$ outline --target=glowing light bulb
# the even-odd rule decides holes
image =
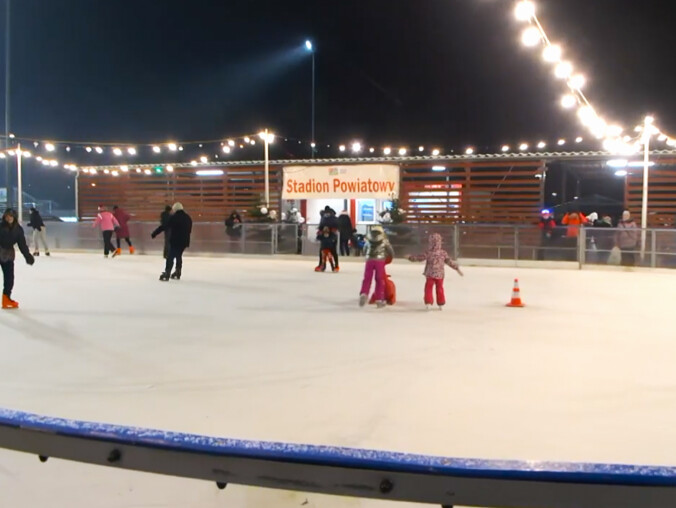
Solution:
[[[168,147],[170,151],[176,151],[177,149],[177,145],[174,143],[168,143],[167,147]]]
[[[577,75],[572,76],[569,81],[569,85],[573,88],[580,90],[581,89],[585,86],[586,82],[586,80],[585,76],[581,74],[577,74]]]
[[[122,172],[128,172],[129,170],[128,166],[124,165],[123,165],[119,167]]]
[[[390,155],[392,150],[391,149],[390,147],[385,147],[383,151],[384,155]]]
[[[424,150],[424,146],[419,146],[418,148],[419,152],[423,152]]]
[[[564,139],[559,139],[557,142],[558,146],[564,146],[566,142],[566,140]]]
[[[577,137],[575,140],[576,143],[581,143],[583,140],[583,138],[581,137]]]
[[[623,129],[621,126],[617,125],[612,125],[607,128],[607,135],[611,137],[618,137],[622,135]]]
[[[222,149],[223,152],[227,154],[231,153],[231,149],[230,146],[223,146]]]
[[[145,169],[144,172],[145,175],[151,175],[151,173],[152,173],[150,169]]]
[[[571,94],[567,94],[562,97],[561,102],[561,106],[566,109],[570,109],[574,107],[577,103],[577,98],[573,95]]]
[[[103,153],[103,149],[102,148],[97,146],[96,148],[95,146],[95,149],[96,153],[101,154]]]
[[[136,148],[132,147],[129,147],[127,150],[128,154],[131,155],[136,155],[137,153],[137,152]]]
[[[172,165],[167,165],[166,167],[166,171],[171,173],[172,171],[173,173],[174,169]]]
[[[558,45],[549,45],[544,48],[543,53],[543,58],[546,62],[551,63],[556,63],[560,61],[562,57],[562,48]]]
[[[519,149],[522,151],[526,151],[529,147],[530,146],[526,143],[522,143],[521,145],[520,143]]]
[[[465,152],[467,155],[471,155],[474,154],[474,148],[470,147],[468,147]]]
[[[206,163],[208,162],[208,158],[205,156],[201,156],[200,158],[200,162],[202,163]]]
[[[503,145],[501,149],[502,152],[505,153],[509,151],[510,150],[510,146],[508,145]]]
[[[45,149],[49,152],[51,152],[55,151],[55,145],[51,143],[46,143],[45,145]]]
[[[161,153],[161,148],[158,146],[153,146],[152,149],[154,153]]]
[[[438,149],[433,149],[432,154],[434,156],[438,156],[440,154],[440,150]]]
[[[340,145],[339,147],[339,151],[341,152],[345,152],[346,148],[345,145]]]
[[[116,147],[117,148],[113,148],[113,151],[114,155],[119,156],[121,156],[123,152],[122,151],[121,149]]]
[[[398,153],[399,153],[400,156],[405,156],[407,152],[407,149],[402,147],[403,148],[400,148]]]
[[[522,42],[525,46],[529,47],[533,47],[540,43],[542,36],[541,32],[535,27],[529,27],[524,30],[522,34]]]
[[[352,145],[352,150],[354,153],[358,153],[360,152],[362,148],[361,143],[357,142],[354,142]]]
[[[539,142],[537,146],[539,150],[540,149],[544,149],[546,147],[546,143],[544,141],[540,141],[542,142]]]
[[[88,146],[86,147],[85,148],[86,152],[90,153],[92,152],[92,148]]]
[[[522,0],[516,4],[514,13],[517,20],[522,21],[529,21],[535,14],[535,6],[533,2],[529,0]]]
[[[560,79],[566,79],[571,75],[573,71],[573,65],[569,62],[560,62],[555,69],[555,76]]]

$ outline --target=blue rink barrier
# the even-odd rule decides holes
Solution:
[[[43,462],[51,457],[117,468],[212,481],[220,488],[234,484],[344,496],[434,504],[445,507],[460,506],[519,508],[676,508],[676,468],[623,465],[459,459],[336,447],[237,440],[49,417],[0,408],[0,447],[38,455]]]

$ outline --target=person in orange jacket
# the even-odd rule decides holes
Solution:
[[[573,211],[566,214],[562,219],[561,224],[567,226],[566,237],[569,238],[575,238],[579,237],[579,231],[581,226],[588,224],[588,221],[584,214],[578,211]]]

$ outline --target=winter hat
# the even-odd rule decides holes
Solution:
[[[594,222],[598,220],[598,213],[594,212],[588,215],[590,216],[586,217],[588,218],[590,222]]]
[[[175,214],[175,212],[183,210],[183,206],[180,202],[176,202],[172,207],[172,210]]]
[[[631,216],[630,212],[626,210],[625,210],[622,215],[622,219],[623,221],[627,221],[630,220]]]

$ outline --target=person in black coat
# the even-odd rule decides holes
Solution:
[[[39,212],[35,207],[31,207],[30,212],[29,227],[33,228],[33,233],[32,237],[34,250],[33,256],[39,256],[39,241],[41,241],[45,250],[46,255],[50,256],[49,248],[46,239],[46,228],[42,218]]]
[[[343,211],[338,218],[338,228],[340,236],[340,256],[350,256],[350,250],[349,243],[352,236],[355,231],[350,217],[347,211]]]
[[[166,260],[165,270],[160,277],[160,281],[168,281],[170,278],[180,280],[182,272],[182,257],[184,250],[190,246],[190,240],[192,228],[192,220],[188,214],[183,210],[183,205],[178,202],[173,205],[172,209],[173,213],[170,217],[166,225],[160,225],[151,235],[153,239],[163,231],[170,233],[169,242],[169,251]],[[172,274],[170,273],[176,260],[176,271]]]
[[[336,233],[332,232],[327,226],[318,234],[317,238],[320,243],[320,254],[321,258],[320,265],[315,271],[326,271],[326,262],[328,258],[333,272],[338,271],[337,265],[335,263],[334,253],[336,252],[338,239]]]
[[[339,224],[335,211],[327,205],[324,209],[318,230],[318,237],[323,232],[324,228],[328,227],[330,231],[334,233],[338,232]],[[339,271],[339,262],[337,248],[334,248],[332,253],[334,257],[336,265],[336,271]],[[319,264],[317,268],[321,268],[322,262],[322,256],[320,248],[319,257]]]
[[[226,229],[226,234],[233,239],[237,239],[241,238],[242,234],[242,220],[241,216],[236,212],[238,211],[233,211],[230,215],[225,221]]]
[[[28,265],[33,265],[35,260],[31,254],[26,243],[24,231],[18,222],[16,211],[10,208],[4,212],[0,226],[0,266],[2,270],[4,281],[2,304],[2,309],[11,309],[18,308],[19,303],[11,299],[11,295],[14,284],[14,268],[15,252],[14,245],[18,246]]]
[[[163,255],[164,259],[167,259],[169,250],[169,246],[170,230],[166,229],[168,223],[171,216],[172,208],[171,206],[167,205],[163,211],[160,216],[160,225],[165,228],[164,231],[164,244]]]

